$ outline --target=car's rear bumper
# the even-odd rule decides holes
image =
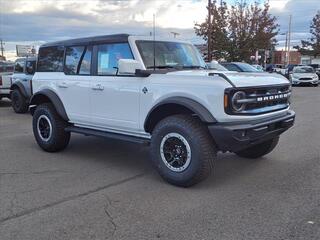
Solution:
[[[225,151],[236,152],[256,144],[260,143],[278,136],[292,126],[293,126],[295,118],[295,112],[290,110],[289,110],[286,115],[280,117],[272,118],[251,122],[243,123],[219,123],[208,126],[209,131],[217,145],[220,151]]]

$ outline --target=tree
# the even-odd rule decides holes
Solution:
[[[260,7],[258,3],[256,2],[250,5],[248,5],[246,1],[238,1],[235,5],[231,7],[230,15],[229,17],[230,25],[229,29],[230,33],[230,39],[232,44],[230,47],[230,56],[229,60],[234,61],[240,61],[242,60],[249,61],[251,55],[256,51],[260,49],[273,49],[276,43],[275,37],[279,32],[278,28],[279,26],[276,22],[276,17],[273,17],[269,12],[270,8],[268,2],[265,2],[264,6]]]
[[[310,55],[315,57],[320,56],[320,12],[319,10],[312,20],[310,27],[311,38],[308,40],[302,40],[301,43],[302,47],[298,46],[293,47],[297,49],[298,49],[299,52],[304,55]]]
[[[278,29],[279,25],[276,22],[276,17],[273,17],[269,12],[270,8],[267,0],[262,7],[256,2],[249,5],[245,0],[238,1],[228,10],[226,3],[221,0],[220,7],[216,8],[216,1],[213,1],[211,13],[213,17],[211,27],[211,41],[213,48],[213,55],[218,59],[222,57],[230,61],[250,61],[250,56],[254,54],[256,50],[263,49],[273,49],[276,43],[275,37],[278,33]],[[208,41],[208,32],[210,32],[208,28],[208,17],[205,23],[195,25],[195,31],[198,36],[202,36],[205,41]]]
[[[221,1],[219,6],[217,6],[217,1],[213,0],[211,4],[210,10],[211,16],[211,22],[210,24],[211,28],[211,32],[210,37],[208,37],[209,33],[209,26],[208,15],[205,22],[200,24],[195,24],[195,32],[197,36],[202,36],[206,42],[209,38],[212,47],[212,51],[211,53],[215,59],[225,58],[227,54],[226,50],[227,50],[229,44],[228,35],[228,9],[225,1]],[[207,8],[209,11],[209,6]]]

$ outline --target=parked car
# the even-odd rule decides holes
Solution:
[[[137,143],[150,144],[152,162],[162,177],[170,183],[179,186],[187,187],[202,181],[210,174],[217,152],[233,152],[242,157],[257,158],[269,153],[275,148],[279,140],[279,135],[292,126],[294,122],[295,114],[290,108],[291,85],[282,75],[265,73],[255,74],[232,72],[218,72],[206,69],[206,65],[197,49],[188,42],[173,39],[152,41],[152,38],[121,34],[69,40],[45,44],[40,47],[37,64],[37,70],[32,81],[34,94],[31,99],[30,106],[34,136],[39,146],[44,150],[50,152],[60,151],[67,147],[72,133],[76,133],[113,138]]]
[[[256,64],[251,65],[259,71],[262,72],[264,72],[264,68],[260,65]]]
[[[290,80],[292,83],[292,85],[296,85],[309,84],[316,86],[320,85],[319,84],[319,78],[315,71],[313,67],[309,66],[295,66],[293,69],[291,74],[290,75]]]
[[[36,67],[36,57],[29,57],[27,58],[20,58],[15,61],[14,73],[12,76],[11,94],[11,98],[13,110],[17,113],[24,113],[28,111],[30,96],[31,98],[32,92],[31,81],[35,71]]]
[[[258,69],[247,63],[239,62],[220,62],[221,65],[230,71],[245,72],[256,72],[254,73],[260,72],[262,72],[258,70]]]
[[[284,69],[280,72],[288,79],[290,79],[290,74],[292,74],[294,66],[295,67],[299,66],[303,66],[305,65],[297,64],[288,64],[285,69]]]
[[[8,98],[10,98],[10,91],[11,83],[12,79],[11,79],[13,72],[14,67],[12,63],[4,62],[0,62],[0,100],[5,97]]]
[[[315,71],[319,78],[320,78],[320,64],[310,64],[309,66],[313,67]]]

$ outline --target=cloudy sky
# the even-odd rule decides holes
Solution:
[[[206,18],[206,8],[207,0],[0,0],[0,36],[6,43],[5,47],[6,53],[11,59],[14,56],[15,44],[27,44],[38,45],[44,42],[85,36],[89,36],[118,33],[129,33],[143,35],[148,35],[152,29],[152,22],[153,14],[156,14],[157,35],[163,37],[170,37],[170,32],[174,31],[180,33],[180,38],[196,43],[200,43],[201,39],[195,36],[193,27],[196,22],[200,23]],[[278,17],[278,22],[280,25],[280,31],[284,32],[288,30],[289,15],[292,14],[292,33],[293,44],[298,44],[300,40],[308,37],[309,26],[312,18],[320,8],[320,0],[270,0],[271,9],[271,13]],[[284,44],[285,36],[279,35],[278,37],[280,49]],[[229,5],[233,4],[236,0],[226,0]],[[255,0],[246,0],[252,2]]]

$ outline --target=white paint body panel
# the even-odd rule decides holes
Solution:
[[[249,120],[254,120],[261,119],[282,114],[288,111],[288,109],[270,113],[252,116],[247,116],[227,115],[224,110],[224,90],[234,85],[238,87],[263,86],[267,85],[288,84],[288,80],[278,74],[260,73],[255,74],[228,72],[222,72],[228,77],[232,83],[217,75],[213,76],[209,76],[210,73],[218,73],[217,71],[209,70],[191,70],[189,71],[178,71],[165,74],[153,74],[148,77],[122,76],[68,76],[63,73],[52,73],[38,72],[34,75],[33,82],[33,89],[35,93],[44,89],[50,89],[56,93],[61,99],[65,107],[68,116],[71,122],[78,126],[115,132],[119,132],[131,135],[150,137],[150,135],[144,131],[144,125],[147,115],[153,107],[162,101],[170,97],[183,97],[191,99],[199,103],[207,109],[218,122],[245,122]],[[144,65],[135,43],[136,40],[149,40],[149,38],[141,37],[134,37],[130,36],[128,40],[135,60],[139,61],[144,68]],[[66,88],[58,86],[64,83],[68,86]],[[142,88],[148,89],[147,93],[143,93]],[[175,41],[173,38],[168,41]],[[93,89],[99,87],[103,89]]]

